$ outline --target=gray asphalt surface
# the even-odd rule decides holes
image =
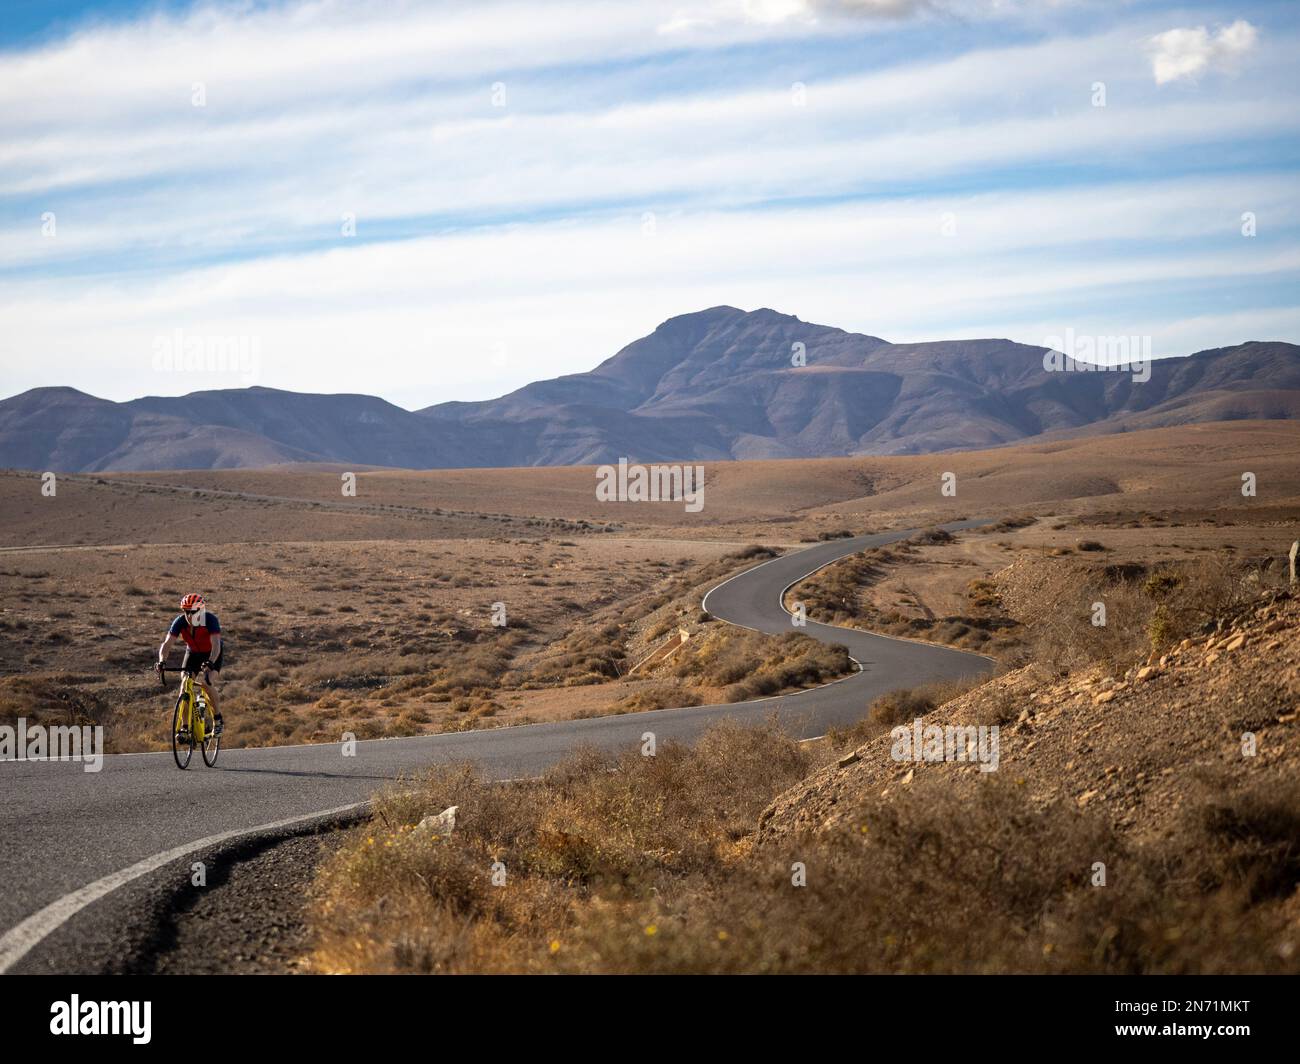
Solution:
[[[359,742],[354,757],[345,757],[339,744],[222,751],[216,769],[205,768],[197,755],[187,772],[178,771],[169,753],[107,756],[101,773],[87,773],[79,763],[0,762],[0,972],[102,970],[104,954],[115,949],[114,936],[128,920],[133,899],[159,889],[159,879],[188,875],[192,853],[124,884],[82,908],[59,899],[148,858],[187,847],[209,855],[234,842],[202,842],[217,834],[240,832],[292,818],[306,818],[368,799],[376,790],[439,762],[471,760],[493,779],[534,776],[585,744],[616,751],[640,746],[645,731],[663,740],[690,741],[721,718],[759,721],[775,715],[792,734],[805,739],[861,719],[872,699],[890,689],[971,675],[991,667],[980,655],[813,623],[796,630],[779,602],[785,587],[840,557],[907,537],[914,529],[827,542],[769,561],[728,580],[705,595],[704,609],[719,619],[774,634],[800,630],[817,639],[846,645],[862,671],[841,680],[807,692],[744,703],[684,708],[464,733]],[[945,526],[955,531],[981,522],[962,522]],[[56,913],[41,913],[58,902]]]

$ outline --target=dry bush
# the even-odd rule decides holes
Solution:
[[[941,545],[951,543],[954,537],[951,533],[941,528],[935,527],[920,531],[908,539],[909,543],[921,545]]]
[[[1134,850],[1108,872],[1108,888],[1074,893],[1044,915],[1044,937],[1053,944],[1050,970],[1140,974],[1218,974],[1295,972],[1300,969],[1300,941],[1291,912],[1300,869],[1300,784],[1254,784],[1235,790],[1224,780],[1204,780],[1169,837]]]
[[[674,631],[677,626],[672,619],[666,618],[647,628],[644,634],[646,641],[652,643],[661,639],[670,632]]]
[[[533,784],[490,784],[465,765],[438,768],[416,787],[399,787],[377,799],[373,819],[322,866],[310,913],[317,939],[316,966],[328,971],[547,971],[555,960],[549,943],[566,938],[581,910],[650,897],[683,877],[716,879],[768,800],[801,778],[811,765],[811,752],[772,726],[752,729],[723,724],[707,733],[693,749],[666,743],[653,758],[634,751],[616,761],[592,751],[581,751]],[[459,807],[457,831],[448,839],[417,831],[421,819],[454,804]],[[492,886],[491,865],[503,861],[510,886]]]
[[[815,540],[806,537],[803,541],[807,542],[811,541],[824,542],[847,538],[852,538],[858,534],[848,529],[837,529],[839,530],[822,531],[817,533]]]
[[[877,610],[864,600],[863,592],[886,576],[886,567],[906,556],[908,546],[872,548],[836,562],[815,573],[788,592],[787,601],[802,601],[810,616],[824,623],[852,627],[907,638],[919,639],[1014,659],[1022,654],[1019,622],[1001,613],[1001,603],[994,585],[987,581],[972,581],[967,590],[974,609],[986,611],[978,614],[932,618],[906,615],[897,610]],[[908,542],[944,542],[927,534],[925,540],[914,539]]]
[[[1232,793],[1221,786],[1206,786],[1203,798],[1190,814],[1191,822],[1184,827],[1188,834],[1200,836],[1204,844],[1184,854],[1199,888],[1206,890],[1228,887],[1239,888],[1251,902],[1286,901],[1300,885],[1300,784],[1292,783],[1280,789],[1275,784],[1261,785]]]
[[[767,560],[778,556],[778,552],[768,547],[756,544],[752,544],[723,556],[720,561],[724,563],[732,563],[744,561],[756,561]]]
[[[468,714],[475,717],[492,716],[504,708],[491,699],[478,696],[473,697],[460,697],[452,699],[448,704],[448,708],[454,713],[461,714]]]
[[[855,747],[899,724],[909,723],[986,682],[990,678],[986,675],[973,675],[962,680],[942,681],[889,691],[873,700],[865,717],[848,728],[830,728],[827,737],[832,747],[838,750]]]
[[[1122,581],[1111,583],[1100,581],[1092,588],[1081,588],[1073,581],[1067,586],[1058,588],[1031,624],[1034,659],[1050,667],[1071,670],[1099,662],[1118,672],[1148,651],[1147,627],[1154,606],[1133,581]],[[1095,602],[1104,603],[1106,624],[1093,625]]]
[[[112,715],[112,709],[105,699],[95,692],[84,689],[83,684],[97,682],[101,677],[62,673],[42,676],[11,676],[0,680],[0,724],[14,725],[19,717],[25,717],[29,724],[69,726],[85,726],[106,725]]]
[[[1174,585],[1162,594],[1156,591],[1149,596],[1165,607],[1171,616],[1172,638],[1182,638],[1203,631],[1220,619],[1228,617],[1255,598],[1258,592],[1258,584],[1251,582],[1248,569],[1225,555],[1199,557],[1174,567]]]
[[[695,643],[688,643],[684,655],[673,667],[674,674],[696,686],[724,687],[727,702],[736,702],[816,685],[846,674],[854,668],[846,648],[838,644],[824,644],[800,633],[776,636],[729,626],[708,633]]]
[[[931,712],[940,703],[933,693],[922,688],[897,690],[886,694],[873,701],[868,718],[882,727],[891,727],[898,724],[908,723]]]
[[[698,694],[690,690],[673,687],[653,687],[627,695],[613,703],[609,712],[622,713],[700,705],[703,701]]]
[[[1036,520],[1035,516],[1021,515],[1005,518],[993,525],[981,530],[990,533],[1010,532],[1033,525]]]
[[[1141,847],[1118,840],[1105,818],[1068,802],[1036,803],[1010,778],[987,775],[960,789],[943,773],[924,774],[888,799],[868,793],[833,830],[752,844],[749,834],[764,803],[809,770],[813,754],[772,728],[743,729],[730,724],[708,733],[694,750],[667,745],[652,759],[634,752],[616,761],[585,751],[528,785],[492,785],[465,768],[441,768],[420,786],[379,800],[374,819],[323,865],[310,910],[317,942],[313,961],[319,970],[388,972],[545,971],[604,973],[743,972],[1054,972],[1103,973],[1296,971],[1296,931],[1286,923],[1286,906],[1300,871],[1294,842],[1300,822],[1300,793],[1213,789],[1191,805],[1173,836]],[[459,805],[458,827],[449,839],[420,834],[413,825],[449,805]],[[492,862],[505,865],[507,886],[491,885]],[[1107,886],[1092,885],[1096,861],[1107,866]],[[795,861],[806,869],[805,887],[791,880]]]
[[[1257,590],[1241,567],[1224,555],[1166,564],[1150,573],[1140,566],[1113,565],[1090,571],[1071,571],[1064,580],[1045,590],[1031,626],[1034,637],[1034,659],[1062,669],[1073,669],[1099,662],[1118,672],[1154,651],[1160,652],[1182,639],[1207,631],[1255,597]],[[1106,604],[1106,625],[1093,625],[1093,602]]]
[[[883,566],[894,560],[897,554],[889,548],[869,548],[825,567],[798,584],[789,592],[789,598],[803,602],[809,615],[825,623],[840,625],[849,624],[863,616],[858,602],[862,589],[879,581],[885,574]]]
[[[561,685],[568,686],[603,682],[621,675],[627,671],[625,632],[619,625],[607,623],[596,627],[584,627],[563,638],[545,651],[529,668],[522,682],[522,686]]]

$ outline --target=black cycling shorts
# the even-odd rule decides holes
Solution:
[[[181,671],[197,674],[202,667],[209,662],[209,652],[195,651],[187,647],[181,665]],[[219,672],[223,666],[225,649],[224,643],[216,659],[210,662],[210,668],[214,671]]]

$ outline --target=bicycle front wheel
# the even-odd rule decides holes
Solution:
[[[205,700],[202,706],[203,729],[202,752],[203,760],[208,767],[213,767],[216,762],[219,750],[220,738],[215,732],[215,718],[212,710]]]
[[[178,695],[174,712],[171,731],[172,749],[177,766],[183,770],[187,768],[193,755],[195,743],[189,719],[187,695],[182,693]]]

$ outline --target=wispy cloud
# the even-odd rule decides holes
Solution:
[[[693,5],[674,8],[672,15],[660,25],[661,32],[680,32],[738,22],[772,25],[797,22],[814,23],[818,21],[855,20],[890,22],[926,15],[967,19],[1012,19],[1021,17],[1037,8],[1057,9],[1082,3],[1087,0],[992,0],[698,0]]]

